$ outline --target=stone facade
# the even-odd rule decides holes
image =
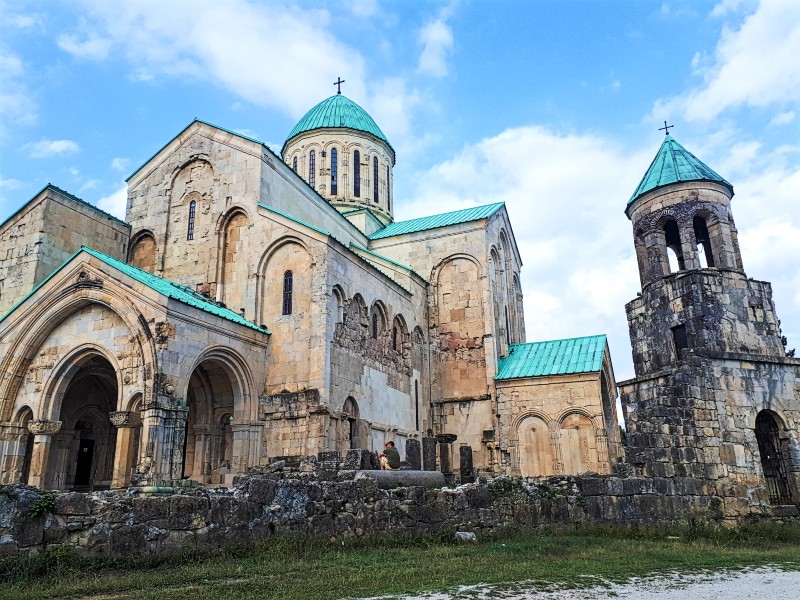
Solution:
[[[31,200],[18,216],[74,205],[80,216],[68,229],[84,238],[56,229],[36,246],[39,258],[17,280],[19,306],[0,320],[0,482],[25,482],[49,489],[77,489],[189,481],[210,485],[229,484],[235,474],[281,459],[296,465],[319,452],[380,449],[391,438],[405,457],[407,442],[415,449],[425,436],[439,450],[424,461],[449,473],[512,472],[514,442],[506,438],[518,413],[530,413],[537,401],[533,396],[501,400],[495,380],[498,361],[526,339],[520,280],[522,263],[505,206],[499,204],[460,213],[444,225],[439,221],[373,237],[394,223],[390,184],[395,151],[382,138],[347,127],[315,129],[289,138],[282,160],[262,143],[195,120],[129,178],[126,223],[118,222],[53,189]],[[599,372],[570,385],[592,416],[592,459],[554,462],[552,472],[608,471],[618,433],[603,405]],[[340,192],[327,189],[332,147],[338,148]],[[320,144],[314,186],[302,161],[314,144]],[[18,235],[3,240],[5,255],[14,257],[22,238]],[[362,162],[359,196],[355,192],[354,150]],[[378,203],[374,196],[373,159],[379,160]],[[69,258],[81,243],[101,252],[83,251]],[[543,380],[535,383],[556,390],[562,384]],[[53,276],[26,298],[34,285],[55,271]]]
[[[626,210],[632,222],[642,284],[642,294],[626,306],[637,378],[619,384],[628,428],[627,460],[643,475],[655,477],[688,477],[696,479],[711,495],[718,496],[746,511],[746,505],[800,503],[800,454],[798,432],[800,421],[800,361],[786,357],[769,283],[752,280],[744,272],[730,205],[732,189],[725,181],[672,182],[635,198]]]

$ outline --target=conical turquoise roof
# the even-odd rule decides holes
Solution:
[[[678,182],[701,181],[711,181],[719,183],[729,188],[733,193],[733,186],[681,145],[670,135],[666,135],[664,140],[657,154],[637,188],[629,200],[628,205],[646,193],[663,186]]]
[[[369,114],[360,106],[342,94],[336,94],[321,102],[315,106],[305,114],[290,132],[284,145],[284,149],[290,140],[301,133],[323,128],[347,128],[368,133],[384,141],[391,147],[387,138]]]

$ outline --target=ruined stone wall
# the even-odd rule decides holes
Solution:
[[[301,535],[324,538],[390,534],[416,534],[450,529],[480,531],[499,527],[592,524],[650,525],[686,522],[718,522],[724,518],[742,520],[752,512],[730,513],[720,498],[708,496],[692,480],[650,479],[594,476],[527,481],[504,479],[462,486],[456,489],[426,489],[419,487],[379,489],[375,479],[354,479],[352,470],[321,477],[312,473],[299,473],[243,476],[233,490],[215,489],[157,497],[140,497],[119,493],[56,493],[53,514],[32,515],[31,509],[41,497],[40,492],[23,486],[0,487],[0,554],[64,547],[93,555],[168,554],[190,549],[209,549],[250,544],[277,535]]]
[[[800,392],[798,388],[798,362],[788,359],[771,363],[742,359],[717,359],[689,357],[672,370],[620,384],[621,398],[628,424],[626,458],[644,477],[692,477],[713,494],[746,498],[754,502],[766,502],[761,456],[754,432],[757,414],[765,409],[777,414],[783,423],[789,447],[798,448],[798,418],[800,414]],[[790,482],[796,491],[800,467],[800,458],[794,450],[787,458]]]
[[[679,358],[671,329],[680,326],[684,327],[689,348],[698,353],[719,353],[723,352],[744,353],[770,358],[784,357],[784,350],[780,337],[779,322],[775,312],[770,283],[748,279],[741,273],[712,269],[678,272],[643,288],[642,295],[626,305],[631,339],[634,365],[637,376],[651,373],[672,364]]]
[[[4,314],[42,281],[65,262],[68,257],[82,246],[86,245],[118,259],[125,260],[130,229],[125,224],[109,215],[50,186],[44,190],[4,223],[0,229],[0,315]]]

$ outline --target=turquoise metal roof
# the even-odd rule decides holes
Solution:
[[[294,137],[304,132],[325,128],[347,128],[368,133],[384,141],[391,147],[387,138],[372,118],[364,109],[344,95],[336,94],[316,105],[303,116],[288,135],[283,147]]]
[[[513,345],[509,346],[509,355],[499,361],[498,372],[494,379],[498,380],[591,372],[599,372],[602,368],[604,354],[606,346],[606,334],[591,336]]]
[[[713,181],[726,186],[733,192],[733,186],[681,145],[670,135],[666,135],[664,141],[646,173],[628,202],[628,206],[645,193],[666,185],[678,182],[699,181]]]
[[[501,202],[425,217],[392,223],[369,236],[369,240],[374,240],[432,229],[488,218],[505,205]]]
[[[69,257],[65,263],[39,284],[7,313],[0,320],[4,320],[12,312],[46,283],[82,252],[86,253],[163,295],[217,316],[255,330],[269,334],[269,331],[247,320],[238,313],[230,309],[223,307],[188,287],[154,275],[88,247],[82,246],[79,250]]]

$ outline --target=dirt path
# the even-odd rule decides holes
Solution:
[[[489,586],[471,586],[460,588],[448,594],[433,594],[401,597],[405,600],[487,600],[491,599],[514,600],[601,600],[611,598],[618,600],[762,600],[800,600],[800,570],[786,570],[776,567],[761,567],[749,569],[716,573],[707,572],[690,574],[672,573],[646,578],[636,578],[624,584],[602,582],[592,585],[589,579],[586,588],[578,590],[548,589],[536,584],[523,582],[515,585],[499,587]]]

